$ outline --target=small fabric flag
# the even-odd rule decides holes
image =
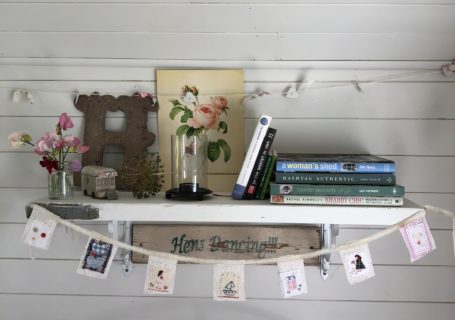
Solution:
[[[410,254],[410,261],[413,262],[423,257],[432,251],[436,249],[435,243],[426,220],[425,217],[423,217],[412,221],[399,229],[402,235]]]
[[[26,244],[41,249],[48,250],[49,246],[57,224],[57,222],[53,219],[43,210],[36,206],[32,209],[32,213],[25,227],[23,235],[23,239]]]
[[[304,262],[301,258],[297,260],[289,261],[278,261],[278,270],[282,291],[283,297],[287,298],[290,297],[300,295],[307,292],[307,286],[304,268]]]
[[[236,265],[218,264],[214,264],[214,300],[221,301],[245,301],[244,274],[244,265]]]
[[[353,285],[359,282],[366,280],[375,276],[372,260],[368,245],[365,244],[358,247],[340,250],[340,255],[343,262],[346,274],[349,284]]]
[[[114,257],[117,250],[117,246],[92,238],[90,238],[86,246],[78,268],[76,273],[90,277],[101,279],[105,279],[108,273]]]
[[[149,256],[146,274],[146,279],[144,287],[144,293],[149,294],[173,294],[177,264],[177,260],[166,259],[152,256]]]

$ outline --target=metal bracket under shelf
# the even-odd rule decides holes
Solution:
[[[335,224],[321,224],[321,249],[331,248],[336,245],[336,238],[339,233],[339,225]],[[325,280],[327,279],[329,274],[330,261],[331,253],[321,256],[320,257],[320,271],[321,277]]]
[[[113,221],[108,223],[108,230],[112,235],[112,239],[119,241],[129,244],[131,243],[131,236],[132,228],[131,230],[132,222],[130,221]],[[119,255],[122,259],[122,263],[121,268],[124,275],[127,276],[131,274],[133,270],[134,266],[131,260],[130,255],[130,250],[120,249],[119,251]],[[122,236],[120,236],[119,230],[122,225]]]

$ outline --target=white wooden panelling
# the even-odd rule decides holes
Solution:
[[[339,119],[273,119],[271,125],[278,130],[272,147],[279,152],[336,153],[386,154],[401,155],[434,155],[449,156],[453,155],[452,148],[455,152],[455,140],[452,147],[449,141],[443,145],[436,142],[442,141],[453,134],[455,127],[455,121],[427,120],[363,120]],[[245,125],[247,138],[252,136],[256,119],[246,121]]]
[[[272,119],[272,126],[278,130],[273,146],[278,152],[337,153],[388,154],[399,155],[436,156],[455,156],[455,140],[449,140],[444,144],[436,143],[451,136],[455,129],[455,120],[385,120],[335,119]],[[46,131],[53,131],[59,116],[40,118],[39,123],[35,117],[22,117],[16,118],[0,117],[0,136],[6,136],[13,131],[26,130],[31,134],[35,141]],[[249,144],[257,118],[245,120],[245,145]],[[72,118],[75,125],[69,132],[82,138],[83,118]],[[29,147],[13,149],[9,146],[8,140],[0,140],[0,151],[12,151],[21,152],[33,150]],[[121,118],[111,118],[107,121],[111,128],[121,128],[127,119]],[[148,123],[149,131],[156,133],[156,118],[150,117]]]
[[[109,319],[120,319],[139,320],[155,318],[165,320],[171,320],[180,319],[183,314],[185,319],[192,320],[210,319],[214,317],[219,320],[243,319],[256,320],[291,320],[302,319],[302,315],[306,318],[331,319],[349,319],[353,318],[375,320],[392,319],[409,320],[427,319],[452,320],[455,309],[455,304],[445,303],[418,303],[407,302],[403,303],[371,302],[355,302],[298,300],[294,299],[272,300],[250,299],[244,302],[236,304],[228,303],[219,303],[210,298],[183,298],[151,296],[147,297],[81,296],[65,295],[29,295],[25,294],[17,295],[5,294],[0,297],[0,313],[5,320],[38,318],[50,320]]]
[[[73,133],[81,135],[81,114],[73,107],[71,91],[76,89],[88,93],[95,90],[116,95],[146,90],[154,92],[156,68],[245,68],[245,91],[268,90],[275,94],[248,103],[245,110],[246,142],[259,113],[271,113],[279,130],[275,146],[280,152],[295,151],[295,145],[314,152],[371,152],[396,160],[398,182],[406,186],[407,197],[421,204],[430,204],[455,211],[454,152],[453,133],[455,77],[444,77],[439,70],[453,58],[455,50],[455,2],[451,0],[321,0],[288,0],[281,2],[274,0],[210,0],[193,3],[187,0],[99,0],[79,2],[60,0],[0,0],[0,137],[5,136],[19,125],[37,135],[52,129],[59,114],[65,111],[72,115],[77,125]],[[38,166],[38,157],[30,152],[11,152],[3,139],[0,149],[0,243],[12,243],[0,251],[0,319],[28,319],[32,317],[51,319],[110,318],[141,319],[155,317],[166,319],[246,318],[251,319],[299,319],[303,316],[323,318],[416,319],[452,319],[455,311],[455,284],[450,219],[430,212],[427,217],[435,236],[438,249],[412,266],[399,232],[370,244],[377,277],[356,286],[348,286],[342,265],[332,265],[330,280],[321,281],[318,268],[307,268],[310,294],[297,299],[281,299],[275,267],[247,267],[247,302],[239,304],[221,304],[212,301],[211,265],[178,265],[176,296],[162,298],[142,297],[145,266],[137,266],[131,277],[124,278],[116,261],[107,282],[80,277],[75,272],[85,239],[77,235],[75,241],[60,227],[49,252],[35,252],[36,256],[51,260],[28,260],[28,250],[19,240],[25,221],[24,205],[29,201],[46,195],[46,171]],[[298,100],[280,98],[281,89],[302,81],[317,81],[313,86],[348,85],[342,88],[306,90]],[[11,103],[11,90],[2,87],[20,87],[64,92],[34,91],[36,105]],[[346,241],[364,236],[378,230],[343,226],[338,241]],[[350,83],[359,80],[364,92],[359,94]],[[88,224],[89,228],[104,231],[106,226]],[[122,119],[113,117],[111,122],[118,127]],[[114,164],[119,155],[112,153],[108,155]],[[382,84],[366,84],[375,80],[390,81]],[[150,120],[154,129],[157,119],[152,115]]]
[[[64,227],[59,226],[56,231],[49,250],[33,250],[33,256],[37,259],[64,259],[79,260],[88,238],[80,234],[67,231]],[[375,264],[386,265],[411,265],[408,252],[400,234],[397,232],[384,238],[369,244],[374,260]],[[12,239],[16,240],[17,244],[13,246],[4,246],[0,247],[0,259],[26,259],[30,258],[30,247],[20,241],[25,225],[26,224],[16,224],[12,225],[0,224],[0,243],[6,243]],[[452,254],[453,250],[452,239],[452,230],[438,231],[432,231],[438,249],[426,257],[417,261],[412,265],[438,265],[455,266],[455,260]],[[336,243],[341,244],[353,240],[362,238],[370,235],[378,230],[342,229]],[[84,228],[108,235],[107,229],[107,225],[83,225]],[[335,254],[331,261],[341,264],[338,254]],[[389,248],[394,248],[394,250],[389,250]]]
[[[388,83],[366,84],[362,85],[364,92],[359,93],[350,82],[323,83],[324,86],[345,86],[322,89],[312,88],[305,89],[298,99],[286,99],[282,94],[285,89],[291,86],[296,86],[294,82],[275,83],[249,82],[245,85],[245,95],[251,94],[260,89],[268,92],[273,95],[247,101],[244,108],[245,118],[256,118],[262,113],[270,114],[275,118],[291,119],[300,118],[328,118],[397,119],[455,119],[455,109],[452,104],[455,99],[455,83],[435,83],[431,82],[403,83]],[[73,91],[77,88],[80,92],[89,94],[96,91],[101,94],[128,95],[138,91],[154,92],[155,82],[62,81],[58,82],[45,81],[41,82],[15,82],[6,81],[0,83],[0,116],[50,116],[54,117],[65,111],[72,116],[79,116],[83,115],[74,106],[73,100],[76,95]],[[26,102],[14,103],[12,99],[12,89],[1,88],[2,86],[12,88],[31,88],[36,102],[32,105]]]
[[[278,4],[261,5],[249,4],[179,4],[92,4],[81,3],[73,4],[19,4],[6,3],[0,5],[0,31],[41,32],[121,32],[210,33],[446,33],[455,31],[455,6],[427,5],[346,5],[290,4],[286,5]],[[39,19],[45,15],[48,19]],[[236,23],[232,23],[235,16]]]
[[[195,2],[188,0],[174,0],[170,1],[158,0],[93,0],[86,0],[84,1],[78,1],[84,3],[130,3],[134,4],[139,3],[143,4],[148,3],[154,4],[156,3],[161,4],[165,3],[170,4],[199,4],[203,3],[208,4],[226,4],[226,0],[207,0]],[[418,4],[428,4],[429,0],[320,0],[316,3],[333,4],[370,4],[376,5],[379,4],[409,4],[413,5]],[[234,0],[228,2],[231,4],[276,4],[277,0]],[[16,0],[13,2],[23,3],[73,3],[75,0]],[[281,2],[281,4],[314,4],[315,0],[286,0]],[[439,4],[446,5],[455,4],[454,0],[435,0],[431,2],[432,5]],[[11,0],[0,0],[0,3],[8,3],[12,2]]]
[[[406,266],[375,266],[375,277],[354,287],[348,284],[344,270],[343,265],[334,265],[328,281],[324,281],[320,276],[318,267],[306,267],[306,273],[309,289],[309,294],[297,298],[314,300],[373,301],[401,301],[416,302],[433,301],[455,303],[455,277],[453,277],[454,267]],[[106,281],[96,281],[92,278],[81,276],[75,272],[80,261],[48,260],[14,260],[4,259],[0,265],[0,273],[1,293],[67,294],[80,294],[126,296],[143,296],[145,265],[137,265],[130,277],[124,277],[118,263],[113,264]],[[178,297],[212,297],[212,265],[182,265],[178,265],[174,295]],[[276,266],[246,266],[245,270],[246,290],[246,298],[281,299],[279,280],[277,276]],[[427,288],[437,288],[437,290],[427,290]]]
[[[97,32],[70,32],[66,33],[54,32],[2,32],[0,36],[0,56],[11,58],[112,58],[120,59],[131,58],[135,59],[214,60],[272,60],[276,61],[284,60],[449,60],[455,51],[455,41],[451,41],[453,34],[391,34],[387,33],[331,34],[298,34],[218,33],[168,33],[156,34],[132,32],[107,33]]]

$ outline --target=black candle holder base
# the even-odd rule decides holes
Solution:
[[[208,195],[212,194],[212,191],[208,189],[199,187],[198,184],[187,183],[183,183],[177,188],[173,188],[167,191],[166,191],[165,195],[166,199],[172,199],[193,200],[202,200]]]

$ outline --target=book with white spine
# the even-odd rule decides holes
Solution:
[[[248,149],[238,178],[233,190],[232,195],[233,199],[241,200],[244,194],[256,160],[258,156],[261,146],[271,122],[272,117],[264,114],[262,114],[259,118],[253,135]]]

